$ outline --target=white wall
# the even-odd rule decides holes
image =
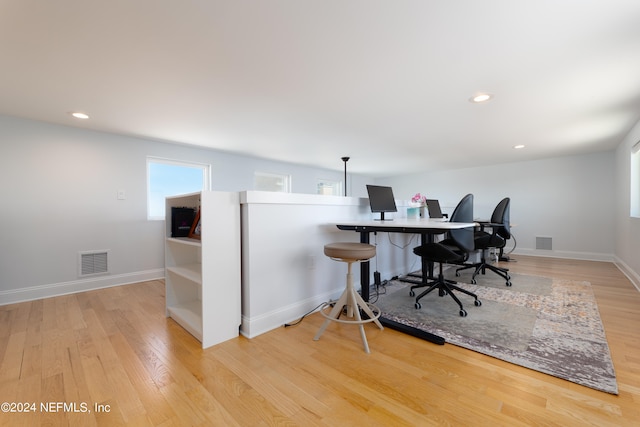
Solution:
[[[615,213],[615,249],[618,265],[634,283],[640,291],[640,218],[630,218],[630,157],[631,147],[640,140],[640,120],[615,151],[615,192],[617,201]]]
[[[0,304],[163,276],[163,223],[146,220],[146,155],[211,163],[213,190],[241,191],[253,188],[253,171],[291,174],[294,193],[315,193],[315,178],[342,180],[341,152],[336,155],[337,170],[331,171],[202,149],[0,116],[0,199],[3,207],[0,214]],[[449,211],[467,191],[474,193],[476,216],[487,217],[497,202],[504,196],[512,197],[512,219],[520,253],[608,260],[614,257],[629,269],[632,277],[640,272],[640,220],[628,218],[629,147],[640,138],[639,123],[615,152],[611,152],[459,170],[376,179],[375,183],[392,185],[397,199],[408,199],[417,191],[439,199]],[[111,275],[81,280],[76,272],[78,251],[110,249]],[[400,249],[388,244],[391,257],[380,256],[381,270],[396,275],[398,265],[414,262]],[[365,184],[374,180],[349,174],[349,196],[366,197]],[[535,251],[535,236],[553,236],[554,251]],[[120,189],[126,190],[127,200],[118,201],[115,193]],[[406,236],[392,236],[402,246]],[[378,234],[377,239],[388,243],[389,236]]]
[[[378,180],[378,182],[393,186],[397,198],[409,198],[418,191],[442,202],[445,211],[450,211],[466,193],[474,193],[474,213],[477,218],[488,218],[498,202],[505,197],[511,197],[511,221],[515,226],[512,230],[517,243],[516,253],[581,259],[614,260],[614,243],[616,200],[614,189],[615,164],[613,151],[593,154],[514,163],[474,168],[392,177]],[[536,250],[536,236],[553,238],[553,250]]]
[[[292,191],[300,193],[315,193],[317,178],[341,180],[343,175],[340,152],[336,156],[336,171],[331,171],[208,150],[62,126],[4,116],[0,116],[0,169],[2,210],[0,216],[0,304],[55,295],[117,284],[128,283],[164,276],[164,222],[148,221],[146,214],[146,156],[153,156],[212,164],[212,190],[237,191],[253,189],[253,171],[292,174]],[[77,258],[79,251],[110,249],[110,275],[91,278],[79,278]],[[366,178],[349,174],[349,184],[359,196],[365,195]],[[126,193],[126,200],[117,200],[116,192],[122,188]]]

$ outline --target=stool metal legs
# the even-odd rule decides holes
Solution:
[[[320,312],[326,319],[314,338],[317,342],[331,321],[352,324],[357,324],[360,330],[360,334],[363,342],[364,349],[368,354],[370,352],[363,325],[365,323],[374,322],[380,329],[384,328],[378,319],[380,316],[380,310],[375,306],[364,301],[362,297],[357,293],[353,286],[352,267],[353,261],[344,261],[348,262],[347,285],[345,290],[333,307],[329,314],[324,311],[331,303],[326,303],[321,307]],[[347,309],[347,317],[353,319],[340,319],[339,317],[346,305]],[[363,320],[359,310],[361,310],[369,317]]]

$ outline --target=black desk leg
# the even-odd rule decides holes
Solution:
[[[361,285],[361,296],[365,302],[369,302],[370,292],[369,293],[370,262],[366,261],[360,263]],[[370,244],[370,236],[369,232],[363,231],[360,234],[360,243]]]
[[[383,326],[390,328],[433,343],[441,345],[445,345],[445,340],[444,338],[416,328],[396,322],[383,316],[380,316],[379,320]],[[365,302],[369,302],[370,295],[369,290],[370,285],[369,281],[370,275],[370,261],[360,262],[361,278],[361,295]],[[360,243],[370,243],[370,236],[369,232],[362,231],[360,234]],[[433,264],[431,263],[429,270],[429,276],[433,275]],[[362,317],[366,319],[366,314],[361,312]],[[424,241],[425,236],[423,233],[422,237]],[[425,267],[423,261],[423,268]]]
[[[434,278],[434,263],[432,262],[425,262],[423,257],[422,263],[423,273],[424,271],[425,265],[426,263],[427,274],[427,278],[432,279]],[[434,238],[432,234],[424,234],[424,232],[421,236],[421,241],[423,245],[429,243],[433,243],[434,239]],[[423,280],[423,283],[426,284],[428,280]]]
[[[417,285],[427,286],[429,280],[435,279],[434,274],[434,263],[430,261],[427,261],[423,258],[421,258],[421,270],[420,274],[410,272],[403,278],[398,279],[403,282],[410,283]],[[421,244],[432,243],[434,240],[433,235],[429,233],[421,233]],[[415,278],[417,279],[410,279]]]

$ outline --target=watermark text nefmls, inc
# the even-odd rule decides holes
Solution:
[[[22,413],[37,412],[56,413],[60,412],[83,413],[100,412],[107,413],[111,411],[111,405],[95,403],[92,405],[86,402],[64,402],[55,401],[51,402],[4,402],[0,404],[0,411],[4,413]]]

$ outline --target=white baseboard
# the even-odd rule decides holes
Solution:
[[[570,259],[594,261],[612,262],[632,283],[637,290],[640,291],[640,275],[629,266],[616,256],[612,254],[586,253],[582,252],[558,251],[539,250],[529,249],[521,249],[513,252],[514,255],[528,255],[532,256]]]
[[[240,330],[240,334],[250,339],[267,332],[280,327],[287,323],[293,322],[299,319],[304,315],[312,311],[317,311],[318,306],[323,303],[339,297],[344,288],[320,295],[316,295],[311,298],[291,304],[263,314],[249,317],[243,314]]]
[[[614,262],[615,258],[614,254],[597,253],[585,252],[567,251],[545,250],[523,248],[521,249],[517,249],[511,254],[515,256],[520,255],[542,257],[557,258],[593,261]]]
[[[616,256],[614,263],[618,268],[632,283],[637,290],[640,291],[640,275],[636,272],[624,262]]]
[[[110,287],[158,279],[164,279],[165,269],[155,269],[144,271],[115,275],[108,275],[83,279],[74,281],[42,285],[5,291],[0,291],[0,305],[4,305],[52,297]]]

